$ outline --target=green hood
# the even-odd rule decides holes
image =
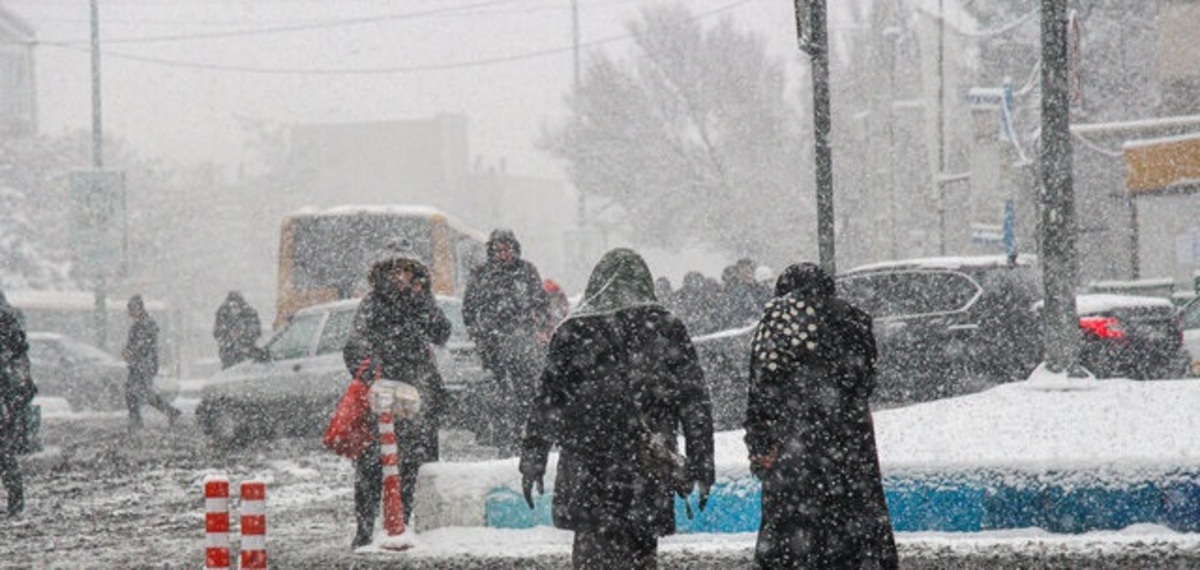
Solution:
[[[602,257],[590,276],[582,301],[570,317],[582,317],[609,314],[628,308],[642,306],[655,306],[660,305],[654,292],[652,275],[644,260],[631,249],[619,248],[610,251]]]

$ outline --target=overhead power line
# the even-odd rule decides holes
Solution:
[[[105,57],[180,68],[265,75],[301,75],[324,76],[373,75],[391,75],[452,70],[487,66],[540,58],[574,51],[574,45],[558,47],[510,55],[435,64],[365,68],[295,68],[243,66],[184,61],[103,50],[101,54]],[[741,6],[758,0],[739,0],[693,16],[694,20],[729,11]],[[624,34],[581,43],[579,47],[593,47],[633,39],[633,34]],[[88,48],[69,43],[40,42],[44,45],[76,51],[87,52]]]
[[[341,19],[333,21],[304,23],[261,28],[179,34],[102,39],[102,44],[153,43],[188,41],[281,34],[370,24],[382,22],[414,19],[455,12],[472,10],[500,4],[510,3],[516,0],[490,0],[483,2],[438,8],[422,11]],[[61,46],[89,44],[91,40],[61,40],[57,41],[43,41],[39,43]]]

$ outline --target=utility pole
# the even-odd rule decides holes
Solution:
[[[1043,278],[1045,290],[1044,328],[1046,365],[1051,372],[1082,376],[1079,366],[1079,327],[1075,304],[1075,289],[1077,273],[1075,212],[1072,171],[1073,157],[1069,128],[1070,116],[1069,64],[1066,2],[1062,0],[1042,0],[1041,15],[1042,50],[1042,86],[1040,174],[1043,193],[1042,224]]]
[[[831,275],[836,274],[832,155],[829,139],[831,128],[831,111],[829,77],[828,43],[825,0],[795,0],[799,49],[810,56],[812,68],[814,148],[815,158],[818,245],[820,266]]]
[[[946,212],[947,208],[945,172],[946,168],[945,153],[945,74],[944,64],[945,56],[945,21],[944,0],[939,0],[938,7],[937,76],[938,80],[937,95],[937,171],[934,182],[937,199],[938,217],[939,255],[946,255]]]
[[[91,66],[92,100],[92,165],[97,174],[103,167],[103,138],[101,92],[100,52],[98,0],[90,0]],[[103,267],[97,271],[94,294],[96,345],[103,350],[107,348],[106,274]],[[93,184],[97,180],[93,176]]]
[[[586,197],[583,189],[576,184],[577,200],[578,242],[578,249],[575,256],[581,270],[581,274],[586,275],[587,267],[587,260],[589,256],[589,238],[586,208]],[[581,81],[580,56],[580,33],[578,0],[571,0],[572,28],[573,72],[572,97],[579,97]]]

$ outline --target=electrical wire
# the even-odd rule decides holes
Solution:
[[[344,68],[277,68],[200,63],[138,55],[101,49],[101,55],[105,57],[180,68],[265,75],[299,75],[322,76],[375,75],[391,75],[441,71],[481,67],[539,58],[571,52],[576,48],[572,45],[517,54],[437,64],[348,69]],[[693,16],[692,21],[728,11],[759,0],[739,0]],[[580,43],[579,48],[588,48],[633,39],[633,34],[624,34]],[[40,42],[43,45],[81,52],[91,52],[90,48],[69,43]]]

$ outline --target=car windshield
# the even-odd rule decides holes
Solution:
[[[296,316],[269,342],[268,349],[270,355],[273,360],[283,360],[299,358],[308,356],[315,343],[315,338],[321,327],[322,314],[315,313]]]
[[[963,274],[947,271],[901,271],[897,272],[843,277],[838,283],[841,295],[876,318],[949,312],[963,309],[979,292],[979,286]]]

